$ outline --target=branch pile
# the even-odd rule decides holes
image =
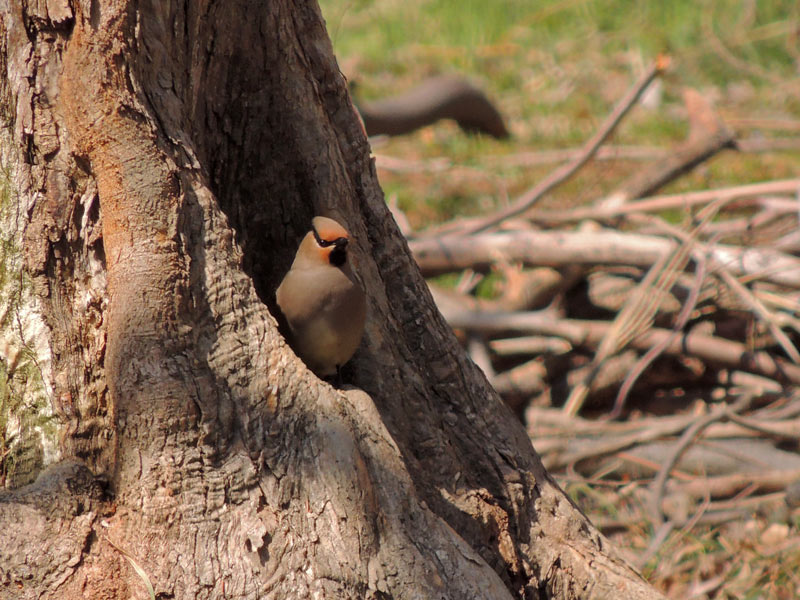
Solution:
[[[652,194],[724,149],[742,149],[743,145],[696,91],[683,93],[691,127],[687,140],[589,206],[560,211],[537,210],[535,203],[589,162],[651,81],[667,66],[663,59],[639,80],[585,147],[543,181],[499,212],[409,235],[409,245],[426,277],[455,272],[463,273],[457,290],[430,284],[439,308],[496,389],[526,422],[535,446],[549,469],[568,479],[609,486],[615,503],[626,493],[644,508],[636,519],[652,526],[653,538],[641,561],[651,558],[673,528],[730,520],[758,509],[771,510],[794,497],[786,491],[800,476],[800,459],[796,452],[800,435],[800,395],[793,393],[800,382],[800,233],[800,178],[674,195]],[[489,299],[474,295],[475,283],[492,271],[501,282],[499,294]],[[632,526],[624,520],[599,524],[609,529]]]

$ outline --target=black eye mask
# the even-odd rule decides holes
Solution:
[[[341,245],[334,248],[329,255],[329,261],[333,266],[340,267],[345,264],[346,260],[346,245]]]
[[[315,228],[312,227],[312,232],[314,236],[317,243],[322,247],[336,246],[344,248],[348,242],[348,239],[344,237],[340,237],[336,239],[331,241],[327,240],[323,240],[319,235]]]
[[[327,248],[325,247],[336,246],[329,254],[329,261],[333,266],[340,267],[346,262],[346,247],[349,240],[343,236],[331,241],[322,239],[319,235],[315,228],[312,227],[312,231],[316,241],[320,247]]]

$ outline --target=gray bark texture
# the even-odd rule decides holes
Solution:
[[[148,598],[202,599],[367,598],[659,598],[618,555],[546,474],[523,429],[462,351],[432,302],[428,289],[384,203],[367,144],[316,4],[298,1],[8,0],[0,5],[0,97],[5,267],[18,265],[3,281],[11,300],[4,300],[3,376],[0,517],[0,598]],[[353,259],[369,295],[368,331],[345,376],[350,385],[339,391],[312,375],[288,347],[276,327],[274,292],[313,216],[319,213],[339,219],[354,236]],[[12,478],[8,457],[19,458]]]

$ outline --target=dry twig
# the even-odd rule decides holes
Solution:
[[[538,211],[532,216],[536,221],[544,223],[562,223],[589,220],[605,221],[630,214],[683,209],[688,210],[695,206],[709,203],[718,200],[730,201],[735,199],[738,206],[744,206],[746,201],[751,204],[760,202],[760,197],[782,194],[797,194],[800,190],[800,178],[777,180],[725,188],[650,197],[620,205],[581,207],[566,211]],[[794,210],[797,210],[798,204],[794,199]]]
[[[585,145],[580,154],[555,171],[541,182],[525,193],[511,205],[494,214],[468,225],[459,232],[463,234],[472,234],[487,230],[512,217],[521,214],[529,209],[546,194],[568,179],[582,167],[595,153],[641,96],[644,91],[653,80],[667,69],[670,61],[668,57],[662,55],[634,85],[618,104],[597,132]]]
[[[631,371],[621,385],[611,411],[608,416],[609,419],[616,419],[621,415],[624,404],[628,394],[639,377],[666,349],[677,337],[686,326],[697,303],[704,280],[706,271],[705,267],[706,261],[702,259],[697,262],[697,267],[694,285],[689,296],[677,318],[673,328],[673,332],[671,336],[664,338],[662,342],[653,347],[644,354]]]
[[[695,442],[705,428],[715,422],[723,420],[730,414],[738,412],[746,408],[750,403],[752,398],[745,396],[729,407],[725,407],[706,416],[697,421],[682,434],[669,458],[665,462],[658,474],[650,486],[651,496],[649,509],[651,521],[655,524],[664,522],[665,520],[661,505],[668,476],[680,457],[691,444]]]

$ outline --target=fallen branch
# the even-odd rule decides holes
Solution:
[[[522,152],[483,157],[483,164],[498,169],[539,166],[565,162],[573,159],[581,153],[582,148],[570,148]],[[649,146],[605,145],[600,148],[591,159],[595,161],[649,161],[666,159],[672,152],[669,148]],[[375,155],[378,168],[399,172],[439,172],[458,167],[451,159],[444,157],[437,157],[424,161],[417,161],[397,159],[383,155]],[[754,137],[736,139],[736,149],[743,153],[760,153],[800,149],[800,138],[794,137],[773,138]],[[726,123],[737,127],[737,120],[731,119]]]
[[[506,339],[494,340],[490,342],[490,348],[496,354],[502,356],[520,354],[526,355],[543,354],[562,354],[570,351],[572,347],[570,343],[558,337],[532,336],[527,337],[519,337]]]
[[[550,311],[487,314],[465,311],[442,313],[453,328],[492,334],[515,332],[562,337],[574,345],[594,349],[598,347],[612,325],[608,322],[568,319],[559,319]],[[745,344],[692,330],[688,333],[683,333],[665,345],[664,354],[675,356],[694,356],[712,364],[751,372],[776,380],[800,385],[800,367],[763,351],[751,352]],[[646,351],[673,336],[673,331],[660,328],[652,328],[632,339],[629,346],[641,351]]]
[[[628,394],[637,380],[642,374],[675,339],[686,326],[698,300],[705,276],[705,260],[701,259],[698,263],[694,286],[692,287],[689,298],[682,308],[674,324],[671,335],[663,339],[662,342],[653,347],[645,353],[629,373],[623,382],[619,389],[612,409],[608,416],[609,419],[616,419],[621,415],[624,404]]]
[[[597,132],[585,145],[581,153],[569,162],[552,173],[545,179],[529,190],[509,206],[490,216],[468,224],[461,232],[465,234],[477,233],[493,227],[509,218],[520,214],[528,210],[546,194],[568,179],[584,165],[595,153],[637,101],[648,86],[655,78],[665,71],[669,64],[669,58],[662,55],[634,85],[618,104]]]
[[[569,414],[577,414],[589,392],[591,380],[596,372],[605,361],[625,347],[632,339],[652,325],[662,299],[668,296],[670,291],[687,265],[703,225],[716,213],[717,205],[711,205],[702,221],[669,253],[663,255],[650,269],[618,313],[607,333],[601,342],[592,360],[593,367],[584,381],[573,387],[564,406],[564,411]],[[654,360],[682,330],[683,326],[675,328],[671,337],[663,340],[655,346]],[[614,418],[621,409],[619,395],[612,411]],[[701,253],[698,270],[702,271],[705,258]],[[692,308],[682,311],[687,321]],[[691,304],[696,302],[699,290]]]
[[[444,75],[429,78],[403,94],[370,102],[358,102],[357,106],[368,135],[399,135],[408,133],[442,119],[454,119],[463,130],[470,132],[483,132],[497,138],[507,138],[509,134],[501,114],[484,92],[463,77],[456,75]]]
[[[700,515],[678,519],[672,517],[670,522],[672,529],[678,528],[691,529],[690,525],[702,524],[711,525],[717,525],[734,520],[740,520],[758,510],[763,510],[767,507],[773,505],[783,505],[784,493],[776,492],[742,499],[704,502]],[[626,519],[614,518],[600,518],[594,522],[597,527],[607,535],[612,532],[634,528],[639,529],[646,524],[642,518],[635,516]],[[671,500],[669,496],[665,499],[666,503]],[[642,561],[636,561],[641,565]]]
[[[737,200],[737,204],[744,204],[744,200],[758,202],[760,196],[782,194],[797,194],[800,189],[800,178],[795,178],[708,190],[650,197],[618,206],[579,207],[568,211],[538,211],[531,216],[538,222],[551,223],[576,222],[586,220],[594,220],[603,221],[633,213],[655,212],[679,209],[687,209],[719,200]]]
[[[738,473],[724,476],[705,478],[699,478],[694,481],[681,483],[673,482],[668,486],[669,493],[682,493],[694,497],[701,497],[707,494],[715,498],[724,498],[731,497],[747,488],[764,493],[785,491],[788,486],[800,478],[800,469],[792,470],[772,470],[757,472]]]
[[[729,414],[734,414],[746,408],[752,400],[750,397],[743,397],[731,406],[726,406],[699,419],[683,433],[677,442],[671,454],[664,463],[650,486],[651,495],[649,505],[650,518],[654,525],[663,523],[666,519],[662,507],[662,502],[667,480],[671,471],[687,448],[697,440],[705,429],[714,422],[725,420]]]
[[[519,262],[529,266],[623,265],[645,267],[651,267],[665,254],[674,250],[677,242],[661,236],[605,230],[593,232],[538,231],[521,231],[410,240],[409,245],[424,275],[428,276],[471,268],[485,271],[499,258],[512,262]],[[759,279],[794,288],[800,288],[800,259],[768,248],[747,248],[718,244],[713,245],[697,244],[697,252],[710,252],[710,257],[724,265],[735,275]]]
[[[700,93],[688,87],[684,92],[684,100],[689,116],[690,129],[686,141],[675,148],[670,154],[633,175],[614,192],[598,204],[602,207],[623,205],[634,199],[651,194],[724,149],[736,147],[736,139],[732,130],[728,128],[713,110],[710,105]]]
[[[503,395],[507,402],[511,398],[510,406],[515,409],[520,407],[520,400],[525,400],[545,389],[546,368],[540,361],[532,360],[495,376],[492,380],[492,384],[498,392]]]
[[[595,434],[576,432],[574,428],[553,428],[538,426],[531,429],[531,436],[539,453],[548,469],[561,469],[568,466],[586,476],[598,467],[613,475],[615,480],[638,479],[645,478],[661,469],[669,448],[667,440],[683,432],[699,419],[696,415],[689,418],[677,418],[645,419],[646,423],[628,432],[599,431]],[[744,427],[730,418],[730,422],[712,424],[703,433],[703,445],[695,446],[687,457],[673,469],[672,474],[680,479],[693,480],[692,472],[712,476],[726,475],[736,472],[760,472],[766,464],[775,469],[792,470],[799,467],[796,455],[775,448],[772,442],[764,438],[760,429]],[[795,439],[798,426],[797,419],[786,423],[772,422],[761,424],[769,437],[776,439]],[[745,459],[730,455],[736,449],[748,455]],[[528,418],[540,413],[536,411],[528,411]]]
[[[547,268],[542,268],[518,274],[511,272],[506,272],[506,277],[501,296],[495,299],[480,298],[432,283],[429,287],[437,305],[447,310],[467,309],[476,311],[491,312],[511,312],[519,310],[527,310],[535,306],[542,306],[550,300],[563,281],[563,276],[555,270]]]
[[[647,417],[630,421],[598,421],[577,416],[567,416],[560,410],[553,408],[530,407],[529,433],[535,440],[557,443],[560,451],[564,450],[575,441],[584,439],[593,443],[602,438],[615,437],[652,431],[658,431],[660,435],[671,435],[684,429],[696,419],[696,415],[686,415],[655,417]],[[762,410],[745,417],[733,415],[728,423],[711,425],[705,432],[704,439],[723,439],[753,437],[765,437],[761,434],[780,439],[792,440],[800,439],[800,421],[795,414],[783,413],[776,416]]]
[[[766,323],[775,340],[779,343],[791,360],[796,364],[800,364],[800,354],[786,335],[776,323],[777,318],[745,286],[734,277],[726,265],[712,259],[711,264],[712,269],[717,273],[730,289],[759,319]],[[694,243],[695,235],[686,233],[656,217],[648,217],[659,221],[659,227],[679,239],[683,240],[684,244]]]

